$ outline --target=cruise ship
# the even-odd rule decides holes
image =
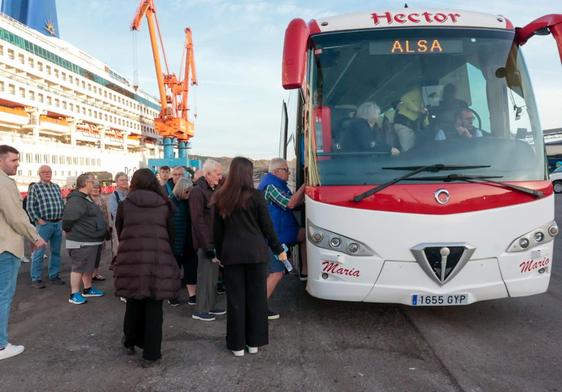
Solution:
[[[108,66],[72,45],[56,37],[53,22],[47,21],[44,27],[49,36],[5,14],[0,12],[0,144],[9,144],[19,150],[21,162],[16,178],[20,191],[26,191],[28,183],[38,180],[37,171],[42,164],[51,165],[53,172],[53,181],[64,187],[71,187],[77,175],[84,172],[131,173],[139,167],[146,167],[148,159],[161,157],[162,153],[161,138],[154,130],[153,121],[160,111],[159,103],[155,98],[143,92]]]

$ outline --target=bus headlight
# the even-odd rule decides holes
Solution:
[[[321,228],[314,225],[308,221],[307,234],[308,238],[312,244],[321,248],[333,250],[354,256],[371,256],[376,253],[366,245],[353,239]]]
[[[507,249],[507,252],[518,252],[525,251],[539,245],[552,241],[559,231],[557,224],[554,221],[547,224],[537,228],[517,238],[511,243]]]

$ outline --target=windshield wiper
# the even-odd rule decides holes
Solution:
[[[475,175],[453,174],[445,176],[438,176],[416,177],[415,180],[424,181],[442,181],[446,182],[459,181],[463,181],[472,183],[489,184],[489,185],[501,187],[517,191],[531,195],[540,198],[544,197],[544,193],[530,188],[492,180],[494,178],[503,178],[503,176],[479,176]]]
[[[481,168],[487,168],[491,165],[455,165],[435,164],[424,166],[410,166],[388,167],[383,167],[384,170],[412,170],[404,175],[382,184],[353,197],[352,201],[358,202],[394,184],[407,179],[421,172],[438,172],[444,170],[459,170]]]

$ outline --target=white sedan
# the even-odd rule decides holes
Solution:
[[[562,166],[560,166],[550,174],[550,180],[552,181],[555,194],[556,193],[562,193]]]

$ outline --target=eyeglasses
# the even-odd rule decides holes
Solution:
[[[289,169],[287,168],[279,168],[276,170],[281,170],[287,172],[289,172]]]

